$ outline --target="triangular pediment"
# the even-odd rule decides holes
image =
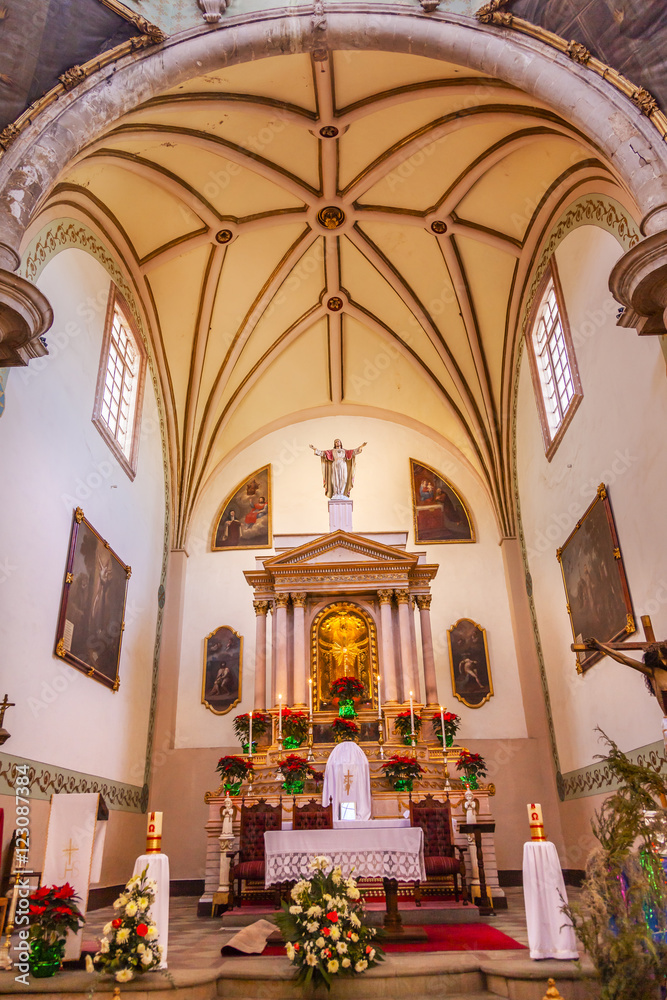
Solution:
[[[418,555],[407,553],[402,549],[381,544],[359,535],[341,530],[337,530],[263,561],[266,570],[276,570],[288,566],[326,565],[357,564],[363,563],[385,565],[389,563],[403,565],[407,568],[415,565],[418,559]]]

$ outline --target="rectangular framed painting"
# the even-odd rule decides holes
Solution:
[[[494,695],[486,635],[486,630],[471,619],[461,618],[448,631],[448,641],[452,688],[455,697],[469,708],[479,708]]]
[[[475,533],[472,518],[466,503],[451,483],[430,467],[410,458],[414,531],[416,544],[475,542]]]
[[[218,715],[226,714],[241,701],[242,658],[243,638],[230,626],[221,626],[205,637],[202,701],[206,708]]]
[[[215,519],[212,537],[212,550],[268,548],[272,546],[272,525],[270,464],[253,473],[237,486],[225,500],[219,509]]]
[[[80,507],[74,511],[70,544],[56,637],[55,654],[67,662],[116,691],[119,686],[119,667],[128,581],[131,575],[131,567],[126,565],[86,519]]]
[[[594,637],[602,642],[618,641],[636,631],[632,605],[611,506],[605,485],[600,484],[595,498],[556,555],[560,563],[566,596],[566,604],[576,644]],[[602,652],[594,651],[576,654],[577,672],[584,672],[602,657]]]

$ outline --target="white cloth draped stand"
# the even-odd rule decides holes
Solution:
[[[161,968],[167,968],[170,883],[169,858],[164,854],[160,853],[150,853],[138,857],[134,866],[133,875],[140,875],[146,866],[148,865],[147,878],[155,880],[156,884],[155,900],[150,911],[158,933],[158,943],[163,946]]]
[[[365,754],[355,742],[347,740],[334,747],[327,760],[324,777],[322,797],[322,805],[328,805],[330,796],[333,801],[333,820],[339,820],[341,802],[356,802],[356,819],[367,820],[371,818],[371,798],[369,765]]]
[[[568,901],[557,850],[552,841],[524,843],[523,868],[523,885],[530,954],[531,959],[546,959],[575,960],[579,957],[574,929],[570,920],[562,911],[562,906]]]

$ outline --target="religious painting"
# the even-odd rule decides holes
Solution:
[[[433,469],[410,458],[415,544],[462,543],[475,541],[475,532],[471,516],[466,503],[451,483]]]
[[[243,638],[230,626],[222,626],[210,633],[205,639],[202,697],[202,702],[209,710],[218,715],[226,714],[241,701],[242,656]]]
[[[271,487],[270,466],[268,465],[252,474],[234,489],[221,506],[215,519],[212,540],[212,550],[269,548],[272,544],[271,509]]]
[[[636,631],[631,600],[610,502],[605,486],[601,484],[598,488],[597,495],[556,555],[560,563],[566,595],[567,606],[575,642],[579,643],[589,638],[595,638],[602,642],[617,641]],[[594,651],[576,654],[577,672],[584,672],[602,657],[602,652]]]
[[[86,519],[80,507],[74,513],[69,551],[57,630],[55,654],[115,691],[119,686],[119,666],[127,589],[131,570],[110,547]]]
[[[461,618],[448,631],[448,641],[452,688],[455,697],[469,708],[479,708],[493,696],[493,688],[486,636],[486,630],[469,618]]]
[[[314,672],[315,710],[331,710],[337,706],[330,693],[331,683],[340,677],[353,676],[363,684],[364,692],[358,702],[359,708],[368,709],[376,706],[377,641],[375,624],[360,606],[347,602],[340,602],[324,608],[316,617],[312,627],[312,661]]]

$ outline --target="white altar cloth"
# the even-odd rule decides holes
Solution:
[[[568,901],[557,850],[552,842],[531,842],[524,843],[523,868],[523,884],[530,957],[536,960],[551,958],[563,960],[575,960],[579,957],[572,923],[560,908]]]
[[[386,828],[410,828],[410,820],[403,818],[377,818],[379,819],[357,820],[333,820],[333,830],[345,830],[349,829],[358,830],[374,830]]]
[[[359,820],[369,820],[371,816],[371,804],[370,777],[368,760],[363,751],[355,742],[347,740],[336,745],[329,755],[325,769],[322,797],[322,804],[327,807],[330,797],[333,801],[333,819],[338,819],[340,812],[339,808],[341,802],[355,801],[356,805],[356,815]]]
[[[264,835],[266,856],[265,885],[312,877],[313,872],[308,864],[315,855],[324,855],[331,858],[332,864],[340,866],[345,876],[352,874],[356,877],[384,877],[407,881],[426,881],[423,850],[423,832],[421,828],[384,828],[374,830],[371,838],[366,830],[351,829],[331,830],[266,831]]]
[[[147,877],[154,880],[157,885],[154,902],[150,911],[158,932],[158,943],[163,946],[161,968],[167,968],[170,882],[169,859],[164,853],[151,853],[137,857],[132,875],[140,875],[145,867],[148,866]]]

